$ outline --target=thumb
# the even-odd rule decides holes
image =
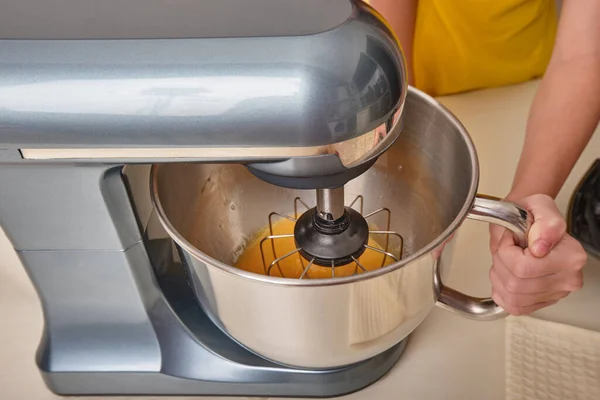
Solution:
[[[501,239],[502,239],[505,232],[507,232],[507,229],[499,225],[493,224],[489,224],[489,245],[491,254],[495,254],[497,251],[501,243]]]
[[[538,257],[545,257],[566,233],[566,223],[559,211],[554,200],[550,197],[545,195],[534,195],[523,200],[523,205],[529,210],[533,217],[534,221],[530,229],[528,237],[529,245],[529,249],[533,256]]]

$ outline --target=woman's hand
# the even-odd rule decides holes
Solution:
[[[490,225],[490,245],[493,261],[493,265],[490,271],[490,278],[492,285],[492,297],[494,301],[512,315],[524,315],[554,304],[571,293],[581,289],[583,282],[582,269],[587,260],[587,255],[580,243],[566,233],[566,223],[551,197],[544,195],[534,195],[514,202],[527,209],[535,219],[528,236],[529,247],[524,249],[515,244],[512,232],[496,225]]]

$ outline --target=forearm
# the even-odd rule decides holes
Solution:
[[[516,173],[509,199],[516,199],[535,194],[546,194],[552,197],[556,197],[580,155],[597,127],[600,117],[600,3],[596,0],[564,0],[556,42],[552,57],[530,111],[525,142]]]
[[[398,38],[403,50],[405,57],[407,66],[409,81],[411,85],[414,83],[413,74],[413,51],[414,31],[418,0],[371,0],[367,2],[379,12],[388,23]]]
[[[541,84],[532,106],[528,122],[526,138],[509,198],[520,198],[530,195],[540,193],[556,197],[577,160],[594,132],[600,117],[600,57],[590,56],[550,66]]]

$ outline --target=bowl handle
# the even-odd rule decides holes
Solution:
[[[528,211],[511,202],[502,201],[501,199],[483,195],[477,195],[467,218],[500,225],[514,232],[516,244],[524,248],[527,247],[528,232],[534,220]],[[505,317],[509,314],[499,306],[490,298],[478,298],[470,296],[443,285],[438,273],[436,279],[439,296],[437,305],[447,310],[475,320],[493,320]]]

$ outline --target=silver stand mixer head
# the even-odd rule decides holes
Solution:
[[[0,27],[0,220],[35,287],[42,303],[45,325],[36,360],[48,388],[62,395],[155,394],[329,397],[356,391],[383,377],[403,352],[404,341],[374,357],[349,366],[319,370],[286,367],[257,356],[231,337],[198,304],[182,265],[173,260],[173,240],[151,236],[143,199],[135,201],[135,165],[182,163],[235,163],[247,165],[250,172],[272,184],[300,189],[323,189],[317,217],[322,230],[348,212],[365,234],[363,220],[343,207],[334,190],[366,171],[400,134],[402,112],[407,92],[404,59],[394,35],[374,10],[358,0],[271,0],[167,1],[128,0],[117,2],[62,0],[9,0],[2,3]],[[305,245],[320,258],[331,258]]]

